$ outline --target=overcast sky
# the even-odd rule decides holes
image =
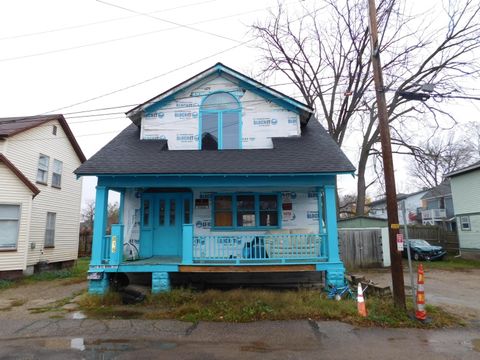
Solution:
[[[109,0],[105,1],[83,0],[17,0],[0,2],[0,96],[1,102],[0,117],[33,115],[53,112],[65,115],[87,158],[91,156],[130,123],[123,113],[219,61],[249,76],[258,72],[259,52],[253,48],[248,26],[258,20],[264,20],[268,15],[268,7],[277,5],[275,0],[246,0],[238,1],[216,0],[136,1]],[[93,199],[96,179],[84,179],[84,200]],[[288,88],[277,85],[276,89],[295,97],[299,95]],[[286,0],[287,6],[292,10],[299,6],[299,0]],[[83,113],[77,112],[115,106],[115,109]],[[350,180],[343,185],[348,188],[354,183]],[[434,1],[422,1],[424,7]],[[269,79],[268,84],[275,84],[275,79]],[[82,117],[102,114],[106,115]]]

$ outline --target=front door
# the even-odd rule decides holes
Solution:
[[[143,241],[141,241],[142,257],[157,256],[181,256],[182,252],[182,235],[183,223],[191,223],[191,193],[149,193],[144,195],[143,200],[142,208],[144,212],[143,219],[146,220],[148,225],[143,227],[142,232]],[[145,215],[145,210],[149,213],[147,219]]]

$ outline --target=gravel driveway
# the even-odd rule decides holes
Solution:
[[[427,304],[440,305],[449,311],[462,317],[467,320],[480,322],[480,269],[476,269],[460,271],[448,271],[428,268],[428,263],[424,263],[425,275],[425,291]],[[390,269],[380,269],[378,270],[369,270],[362,273],[368,279],[381,284],[392,285]],[[408,269],[404,269],[404,280],[407,293],[410,293],[410,279]],[[416,272],[414,278],[416,284]]]

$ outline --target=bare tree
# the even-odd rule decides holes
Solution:
[[[475,150],[464,138],[456,142],[451,134],[447,139],[443,140],[439,138],[434,138],[426,142],[426,145],[419,146],[415,147],[411,146],[412,155],[413,155],[409,164],[410,168],[410,174],[416,181],[419,186],[424,186],[431,188],[440,184],[444,180],[445,175],[470,164],[476,155]]]
[[[340,196],[339,199],[338,209],[340,218],[345,218],[354,217],[356,214],[356,204],[357,200],[355,194],[345,194],[347,195]]]
[[[253,25],[253,30],[258,39],[258,46],[263,52],[264,66],[263,75],[281,74],[297,87],[306,103],[316,109],[317,116],[324,124],[335,141],[341,146],[350,133],[355,131],[361,134],[357,171],[357,214],[364,215],[366,191],[376,180],[367,183],[366,178],[368,163],[372,154],[378,154],[379,133],[372,81],[367,8],[367,1],[352,1],[320,0],[312,3],[305,2],[299,14],[291,15],[281,2],[266,22]],[[434,99],[441,100],[441,96],[462,93],[463,89],[459,84],[459,80],[465,77],[473,78],[478,76],[480,67],[474,53],[480,46],[480,3],[474,0],[450,1],[445,4],[445,24],[440,24],[442,18],[431,19],[427,14],[417,17],[406,16],[402,8],[403,3],[395,0],[380,0],[377,9],[385,83],[388,103],[389,121],[394,128],[392,134],[394,142],[400,146],[410,143],[412,135],[408,135],[413,122],[432,127],[431,131],[442,126],[439,117],[446,116],[450,123],[443,126],[451,127],[456,120],[435,101],[425,102],[410,102],[400,93],[420,91],[424,83],[434,83],[437,91]]]
[[[85,205],[83,209],[81,214],[82,216],[82,220],[85,224],[86,228],[93,229],[93,226],[95,214],[95,200],[88,200]],[[118,223],[119,219],[119,206],[118,201],[114,203],[108,203],[107,212],[107,233],[111,232],[110,231],[111,225]]]

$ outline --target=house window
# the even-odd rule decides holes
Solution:
[[[0,204],[0,250],[11,250],[17,248],[17,243],[19,230],[20,212],[20,205],[14,205]]]
[[[200,127],[200,149],[205,150],[232,149],[240,149],[241,145],[240,141],[241,137],[240,126],[240,106],[238,100],[231,94],[224,92],[220,92],[209,95],[203,102],[200,109],[200,116],[201,120]]]
[[[469,231],[471,230],[470,217],[468,216],[462,216],[460,217],[461,229],[463,231]]]
[[[40,153],[39,157],[37,175],[36,180],[38,183],[47,184],[48,178],[49,161],[49,157],[45,155],[41,154]]]
[[[261,228],[274,228],[279,226],[279,196],[276,194],[234,194],[230,195],[214,195],[213,210],[214,228],[228,228],[243,229],[260,227]]]
[[[57,126],[55,125],[53,125],[52,129],[52,133],[53,135],[57,135]]]
[[[47,212],[46,228],[45,233],[45,241],[44,246],[45,248],[50,247],[54,247],[55,231],[56,213],[51,212]]]
[[[63,166],[63,162],[56,159],[55,158],[53,163],[52,182],[52,187],[62,188],[61,187],[61,182]]]

